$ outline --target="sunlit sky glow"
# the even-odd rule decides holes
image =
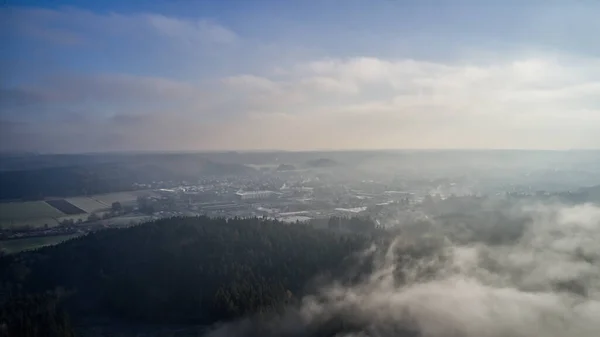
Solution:
[[[128,150],[362,149],[381,148],[513,148],[546,149],[600,148],[600,19],[600,1],[417,1],[381,0],[205,1],[201,0],[135,1],[9,1],[0,10],[0,150],[9,151],[70,152]]]

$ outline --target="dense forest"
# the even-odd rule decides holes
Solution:
[[[299,224],[288,225],[276,221],[259,218],[226,220],[196,217],[163,219],[131,228],[104,230],[52,247],[0,258],[1,292],[5,305],[10,305],[10,298],[30,298],[31,294],[59,294],[73,321],[79,324],[93,318],[104,317],[137,322],[209,324],[246,315],[277,312],[285,305],[296,301],[310,289],[311,282],[317,276],[327,277],[342,271],[349,255],[367,246],[369,234],[342,234],[338,231],[321,230]],[[56,310],[50,313],[54,328],[60,331],[68,331],[61,312]],[[9,328],[21,324],[5,314],[1,318]],[[336,219],[334,223],[346,222],[355,226],[361,221],[347,219]],[[56,308],[51,300],[40,305]]]
[[[70,323],[68,316],[62,308],[60,304],[60,299],[57,294],[53,293],[13,296],[2,299],[0,307],[0,337],[36,337],[40,336],[49,337],[70,337],[75,336],[74,330]]]

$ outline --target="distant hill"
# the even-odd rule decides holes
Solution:
[[[257,172],[252,168],[241,164],[223,163],[208,160],[197,154],[133,154],[131,155],[59,155],[13,158],[3,167],[12,169],[0,171],[0,200],[13,199],[35,200],[50,196],[55,197],[61,197],[132,190],[134,183],[149,183],[155,181],[174,181],[189,180],[194,181],[203,176],[247,175]]]
[[[277,167],[277,171],[289,171],[296,170],[296,167],[294,165],[288,164],[281,164]]]
[[[583,203],[586,202],[600,204],[600,185],[591,186],[582,188],[577,191],[573,192],[567,192],[559,193],[559,198],[560,196],[562,201],[570,202]]]
[[[320,158],[316,159],[310,160],[306,162],[306,165],[310,167],[331,167],[339,165],[338,162],[335,161],[331,159],[325,158]]]
[[[589,199],[588,198],[589,201],[600,202],[600,185],[595,185],[595,186],[584,188],[581,190],[588,195]]]

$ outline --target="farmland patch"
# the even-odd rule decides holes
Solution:
[[[85,211],[70,203],[67,200],[63,199],[54,199],[52,200],[47,200],[46,202],[53,207],[57,209],[65,214],[70,215],[80,214],[85,213]]]
[[[112,205],[103,203],[90,197],[74,197],[72,198],[67,198],[66,200],[73,205],[84,211],[88,213],[92,213],[108,209]]]
[[[66,215],[44,201],[31,201],[29,202],[20,202],[0,203],[0,221],[14,221],[45,218],[56,218]]]
[[[4,253],[11,254],[17,253],[23,251],[31,250],[39,248],[50,245],[54,245],[76,237],[81,236],[78,232],[77,234],[62,235],[52,236],[38,237],[18,239],[10,240],[0,241],[0,251],[3,251]]]

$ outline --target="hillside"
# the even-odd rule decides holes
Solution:
[[[327,158],[317,158],[319,159],[315,159],[307,161],[306,164],[309,167],[317,168],[332,167],[339,165],[337,161]]]
[[[10,294],[20,288],[29,293],[42,293],[57,289],[70,294],[64,302],[75,322],[82,322],[97,317],[117,318],[133,322],[151,322],[208,324],[249,314],[279,310],[283,305],[302,296],[313,278],[324,273],[334,273],[340,269],[346,257],[365,246],[367,240],[362,236],[336,234],[297,224],[289,225],[264,219],[241,219],[229,220],[199,217],[165,219],[127,229],[100,231],[59,245],[0,259],[0,278]]]
[[[202,176],[219,176],[252,174],[255,170],[247,166],[239,164],[222,163],[208,160],[197,154],[138,154],[136,155],[86,156],[82,155],[72,156],[50,156],[28,157],[8,160],[8,164],[2,165],[9,170],[0,170],[0,200],[20,199],[25,200],[38,200],[47,197],[63,197],[133,190],[135,183],[150,183],[154,181],[167,181],[196,180]]]

